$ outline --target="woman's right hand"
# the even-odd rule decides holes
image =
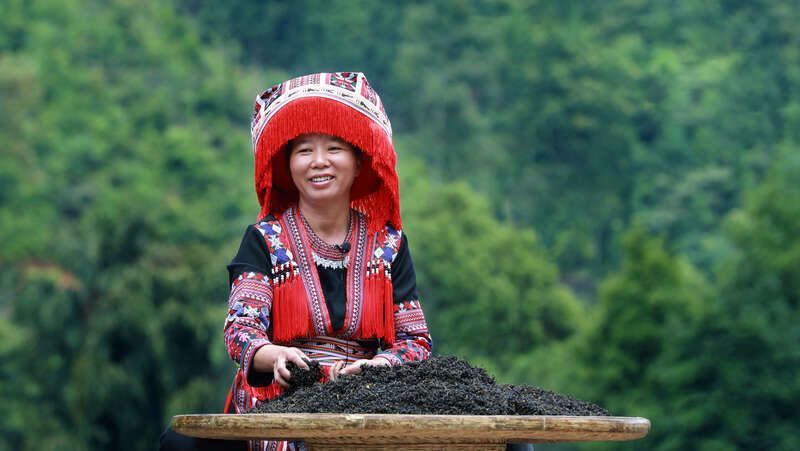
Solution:
[[[287,362],[293,362],[299,367],[308,370],[310,368],[306,362],[310,359],[303,352],[296,348],[277,345],[265,345],[258,349],[253,358],[253,368],[258,371],[267,372],[272,371],[275,379],[282,387],[290,387],[291,372],[286,368]]]

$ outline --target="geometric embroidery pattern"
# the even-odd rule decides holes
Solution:
[[[270,118],[290,102],[301,98],[314,97],[322,97],[337,101],[353,108],[365,115],[384,130],[388,136],[392,137],[392,128],[379,97],[371,87],[363,74],[359,72],[337,72],[313,74],[295,78],[274,86],[260,94],[256,100],[251,126],[253,147],[255,152],[258,139]]]

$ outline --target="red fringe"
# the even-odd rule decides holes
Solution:
[[[279,396],[284,393],[285,389],[276,382],[274,382],[269,385],[258,387],[250,386],[252,393],[258,400],[262,401],[275,399]]]
[[[390,275],[388,271],[381,275],[383,280],[383,300],[382,298],[383,310],[384,327],[383,336],[384,342],[386,346],[392,346],[395,340],[393,288]]]
[[[393,302],[393,289],[390,276],[385,267],[385,262],[381,260],[379,267],[375,268],[368,272],[365,283],[365,294],[364,303],[362,308],[361,333],[361,338],[375,338],[382,339],[386,345],[392,346],[395,336]]]
[[[274,287],[273,306],[273,342],[285,343],[297,338],[311,336],[311,322],[306,293],[301,278],[296,273],[292,273],[288,278]]]
[[[235,396],[235,389],[240,388],[245,390],[247,402],[250,403],[250,399],[254,396],[261,401],[270,400],[274,399],[283,394],[284,390],[276,381],[266,386],[256,387],[252,386],[247,383],[243,373],[239,371],[236,376],[226,398],[225,405],[223,412],[227,414],[244,413],[238,411],[239,406],[236,405],[234,400]]]
[[[304,133],[315,132],[339,137],[363,150],[361,172],[354,184],[351,193],[351,206],[367,215],[368,229],[371,233],[379,232],[388,222],[397,228],[402,228],[399,198],[399,187],[396,170],[396,156],[391,139],[383,129],[362,113],[349,106],[331,99],[315,97],[295,100],[281,109],[272,117],[259,138],[255,160],[256,191],[261,205],[260,219],[272,213],[280,213],[297,201],[297,192],[289,174],[284,148],[288,141]]]
[[[362,338],[374,338],[383,336],[383,311],[381,299],[378,295],[380,276],[373,267],[368,272],[365,283],[365,295],[362,307],[361,328],[361,334]]]
[[[232,385],[227,395],[223,409],[223,413],[237,413],[235,404],[234,400],[236,388],[240,386],[240,381],[242,381],[242,372],[238,371],[235,377]]]

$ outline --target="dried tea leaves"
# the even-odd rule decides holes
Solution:
[[[311,386],[318,382],[322,376],[322,369],[320,364],[315,361],[305,360],[309,367],[308,370],[303,369],[293,362],[288,362],[286,366],[291,374],[291,378],[289,381],[292,390]]]
[[[549,415],[604,416],[609,415],[608,411],[594,404],[532,386],[499,384],[484,370],[452,356],[435,356],[423,362],[411,363],[397,367],[365,367],[361,374],[341,378],[335,382],[326,384],[307,384],[312,372],[301,370],[295,371],[291,369],[295,386],[282,397],[262,405],[256,411],[260,413],[381,413],[411,414],[484,415]]]

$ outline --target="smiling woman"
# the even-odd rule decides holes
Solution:
[[[429,358],[431,340],[416,289],[415,272],[400,218],[398,181],[391,126],[380,99],[361,73],[342,72],[305,75],[274,86],[256,98],[252,129],[255,163],[255,185],[261,208],[257,223],[248,226],[238,252],[228,267],[231,287],[224,337],[228,353],[239,367],[225,406],[225,413],[245,413],[279,396],[292,382],[290,362],[305,370],[312,359],[322,366],[321,383],[361,372],[363,366],[388,366]],[[162,437],[162,449],[294,449],[299,443],[268,441],[239,442],[195,439],[167,431]]]

